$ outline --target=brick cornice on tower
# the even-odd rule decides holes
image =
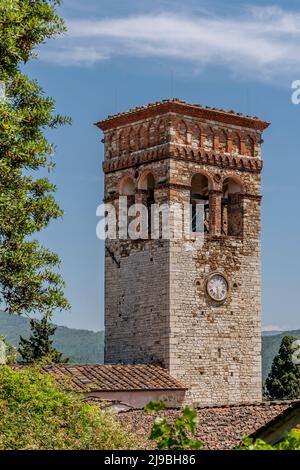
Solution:
[[[222,109],[212,108],[194,104],[190,104],[184,101],[176,99],[171,100],[165,100],[154,103],[147,106],[137,107],[123,113],[116,114],[96,123],[97,126],[104,131],[107,131],[116,127],[128,125],[138,121],[148,119],[152,117],[169,113],[176,113],[193,118],[197,118],[220,122],[235,126],[239,126],[251,129],[263,131],[269,126],[269,123],[258,118],[231,111],[226,111]]]
[[[262,142],[261,132],[268,127],[268,123],[259,119],[235,113],[192,105],[176,100],[169,100],[118,114],[96,124],[104,131],[105,159],[103,166],[104,173],[108,173],[140,166],[152,162],[157,162],[165,159],[182,160],[223,168],[252,172],[260,172],[262,168],[262,162],[260,158],[260,146]]]
[[[152,149],[148,149],[135,152],[131,154],[126,154],[116,159],[108,160],[103,162],[103,170],[106,174],[112,172],[127,168],[137,167],[146,163],[153,162],[169,158],[181,160],[187,160],[193,162],[200,163],[221,168],[236,169],[240,171],[261,172],[263,165],[262,160],[251,157],[240,156],[235,156],[218,152],[207,152],[191,148],[187,146],[185,147],[168,144],[164,144]]]

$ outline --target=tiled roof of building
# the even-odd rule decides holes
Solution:
[[[256,404],[245,404],[214,407],[205,407],[197,409],[200,422],[196,437],[203,443],[205,448],[211,450],[222,450],[231,449],[240,443],[241,439],[244,435],[255,435],[261,429],[284,416],[290,411],[296,408],[300,408],[300,401],[292,402],[264,402]],[[129,410],[118,414],[118,420],[125,426],[140,436],[143,440],[146,446],[152,445],[148,440],[150,433],[153,417],[142,410]],[[181,412],[177,409],[168,409],[159,413],[167,418],[170,422]]]
[[[96,123],[97,126],[103,130],[105,130],[122,125],[131,123],[140,119],[144,119],[152,116],[156,114],[162,114],[168,112],[176,112],[196,117],[230,123],[256,129],[263,130],[269,126],[269,123],[260,119],[256,116],[245,115],[232,110],[228,111],[219,108],[204,106],[197,104],[191,104],[177,98],[172,99],[168,99],[149,104],[145,106],[141,106],[133,108],[125,112],[121,112],[113,115],[109,115],[107,118]]]
[[[167,370],[159,366],[150,364],[132,365],[113,365],[109,364],[105,365],[84,365],[62,364],[44,365],[43,371],[55,376],[58,381],[63,382],[67,379],[70,387],[76,391],[126,391],[149,390],[183,390],[186,388],[181,383],[170,376]]]

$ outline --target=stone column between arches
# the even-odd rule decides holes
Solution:
[[[222,191],[220,190],[210,190],[209,195],[210,218],[210,234],[213,235],[220,235],[221,233],[221,219],[222,221],[221,205]]]

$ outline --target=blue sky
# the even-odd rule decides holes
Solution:
[[[59,253],[62,259],[62,272],[67,284],[66,293],[72,304],[72,312],[56,314],[55,322],[73,327],[100,330],[103,326],[103,245],[96,237],[96,208],[103,198],[103,180],[101,165],[103,158],[102,135],[92,124],[108,115],[139,105],[171,97],[256,115],[271,122],[272,126],[265,132],[263,186],[263,325],[274,328],[300,328],[300,315],[298,303],[300,222],[298,216],[300,159],[298,139],[300,127],[300,107],[291,103],[291,83],[300,78],[300,7],[297,1],[249,2],[235,0],[221,1],[133,0],[66,0],[58,12],[66,19],[69,30],[67,35],[40,48],[38,61],[31,62],[25,69],[31,77],[37,78],[47,93],[56,99],[58,111],[72,116],[74,125],[49,133],[49,138],[57,145],[56,168],[51,177],[58,187],[57,198],[65,212],[63,219],[52,223],[40,236],[44,244]]]

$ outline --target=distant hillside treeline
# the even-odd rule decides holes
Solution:
[[[74,363],[103,363],[104,357],[104,331],[94,332],[87,330],[72,329],[64,326],[58,326],[54,338],[54,346]],[[273,359],[277,353],[282,339],[285,335],[291,335],[300,339],[300,329],[294,331],[280,332],[280,334],[274,334],[270,332],[264,332],[262,338],[262,372],[264,382],[270,370]],[[12,315],[11,316],[6,313],[0,312],[0,334],[5,335],[9,343],[18,346],[19,336],[28,337],[30,333],[29,319]]]
[[[58,326],[54,338],[54,346],[74,363],[103,363],[104,355],[104,331],[96,332],[87,330],[73,329],[62,326]],[[6,335],[8,342],[18,347],[18,344],[20,335],[27,339],[30,334],[29,318],[20,317],[15,315],[10,315],[6,313],[0,312],[0,335]]]

